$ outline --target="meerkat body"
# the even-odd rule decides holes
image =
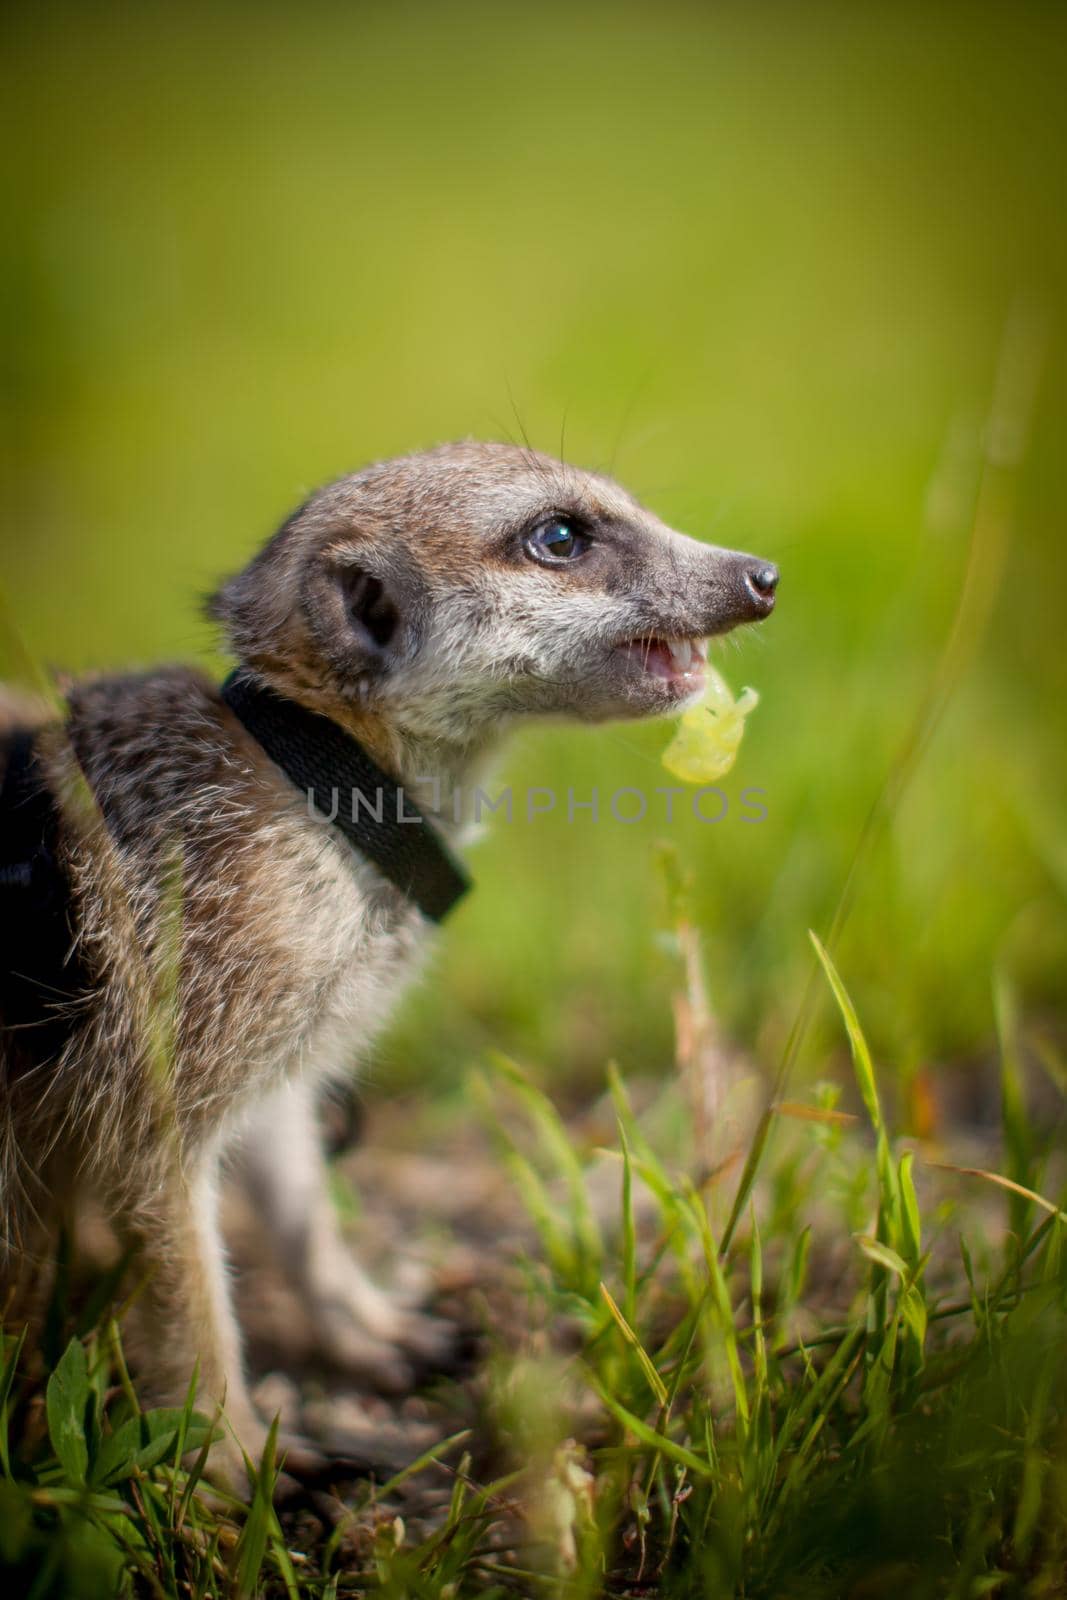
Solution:
[[[315,1105],[327,1084],[353,1074],[425,955],[434,924],[390,871],[320,815],[213,683],[188,670],[172,669],[75,685],[63,723],[33,729],[32,780],[52,807],[53,854],[69,895],[68,993],[43,993],[37,1019],[0,1006],[0,1274],[17,1289],[34,1276],[51,1220],[77,1187],[93,1189],[144,1266],[145,1381],[154,1400],[179,1399],[198,1361],[204,1398],[224,1402],[236,1441],[255,1454],[264,1433],[247,1394],[216,1217],[220,1161],[232,1156],[332,1359],[402,1369],[402,1352],[433,1353],[441,1332],[430,1320],[396,1306],[369,1282],[345,1249],[327,1193]],[[504,730],[523,715],[568,714],[589,720],[678,710],[701,690],[698,640],[770,611],[776,574],[765,564],[673,534],[610,481],[510,447],[464,444],[372,467],[317,494],[213,601],[252,691],[328,721],[396,782],[413,787],[432,776],[439,814],[415,824],[445,837],[455,828],[450,797]],[[37,719],[13,702],[0,720],[0,753]],[[240,1463],[233,1438],[218,1449],[222,1472]],[[18,967],[17,940],[9,941],[8,967]]]

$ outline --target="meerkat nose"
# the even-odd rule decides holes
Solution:
[[[769,611],[773,605],[779,576],[778,568],[771,563],[763,562],[752,566],[745,572],[745,582],[757,604]]]

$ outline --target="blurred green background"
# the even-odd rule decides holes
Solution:
[[[77,670],[182,657],[222,670],[197,597],[244,559],[313,485],[372,459],[459,436],[515,437],[608,468],[685,531],[774,557],[784,572],[778,614],[720,655],[727,677],[762,694],[728,793],[763,788],[767,821],[621,825],[555,816],[493,829],[472,860],[481,887],[450,924],[433,978],[407,1006],[373,1070],[378,1081],[448,1083],[489,1042],[515,1053],[561,1090],[589,1088],[613,1055],[631,1072],[664,1070],[671,1054],[670,984],[655,841],[668,835],[693,873],[714,1002],[731,1035],[772,1062],[810,962],[805,930],[826,927],[865,816],[913,716],[951,623],[965,564],[985,415],[1005,320],[1020,295],[1046,315],[1049,348],[1003,584],[979,652],[864,877],[838,960],[884,1063],[908,1074],[921,1064],[980,1061],[994,1037],[991,975],[998,962],[1014,977],[1026,1015],[1054,1031],[1063,1017],[1067,851],[1059,810],[1064,778],[1064,347],[1067,10],[1058,5],[650,5],[10,5],[4,15],[6,398],[3,579],[24,642],[46,664]],[[663,726],[532,730],[508,750],[500,781],[613,788],[662,783]],[[821,1070],[818,1030],[804,1067]]]

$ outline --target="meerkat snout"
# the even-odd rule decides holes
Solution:
[[[677,712],[703,687],[704,640],[741,624],[763,619],[773,608],[778,575],[772,563],[703,544],[670,529],[612,480],[506,444],[461,443],[377,465],[324,488],[295,513],[261,555],[217,594],[211,608],[244,662],[272,686],[344,722],[369,712],[402,731],[453,738],[518,714],[571,714],[587,721]]]

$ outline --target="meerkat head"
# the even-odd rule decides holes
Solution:
[[[245,666],[277,690],[348,725],[379,719],[398,735],[472,742],[517,714],[564,714],[591,721],[678,712],[702,692],[706,639],[770,614],[778,573],[766,560],[700,543],[667,527],[610,479],[511,445],[466,442],[382,463],[324,487],[291,517],[260,554],[217,593],[210,607]]]

